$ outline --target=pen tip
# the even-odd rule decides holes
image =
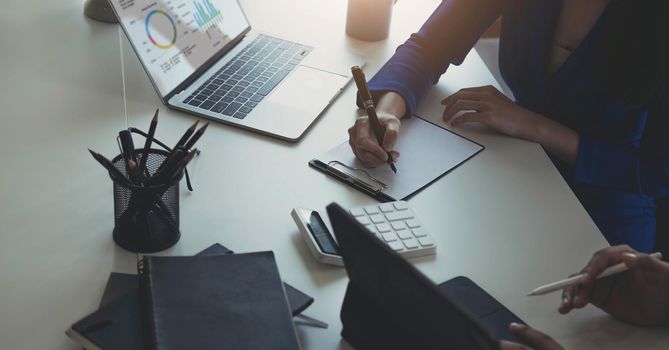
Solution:
[[[157,121],[159,112],[159,108],[157,108],[154,114],[152,121],[155,121],[153,122]]]
[[[397,174],[397,170],[396,166],[392,163],[390,163],[391,170],[396,174]]]

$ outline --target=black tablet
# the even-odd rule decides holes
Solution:
[[[467,277],[458,277],[438,285],[434,283],[386,245],[381,242],[343,208],[333,202],[327,209],[347,272],[350,279],[341,313],[343,327],[342,336],[357,349],[385,348],[398,349],[406,348],[435,349],[497,349],[499,339],[520,341],[507,330],[510,322],[525,323]]]

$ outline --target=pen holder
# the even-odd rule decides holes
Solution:
[[[118,245],[126,250],[138,253],[150,253],[160,251],[168,248],[175,244],[180,238],[179,223],[179,182],[184,173],[182,172],[167,183],[144,186],[129,185],[116,181],[113,177],[115,225],[113,233],[113,238]],[[147,157],[146,170],[150,176],[154,174],[170,153],[156,149],[150,149]],[[123,156],[119,155],[112,160],[113,164],[123,175],[127,176],[126,165]],[[136,149],[134,154],[139,163],[144,155],[143,149]]]

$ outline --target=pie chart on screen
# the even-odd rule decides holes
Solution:
[[[169,49],[175,44],[177,37],[177,29],[173,19],[171,16],[162,10],[156,9],[148,13],[145,20],[145,28],[149,41],[155,46],[161,49]]]

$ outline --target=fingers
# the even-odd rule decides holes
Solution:
[[[575,308],[582,308],[591,302],[591,297],[601,294],[607,295],[606,290],[601,293],[594,293],[595,283],[597,278],[605,269],[622,261],[624,253],[629,253],[636,254],[636,251],[627,245],[620,245],[618,246],[610,247],[596,252],[582,271],[583,276],[577,285],[568,287],[563,290],[561,304],[558,310],[560,313],[565,314]],[[612,287],[610,281],[601,280],[598,284],[598,291]]]
[[[377,166],[382,164],[387,161],[387,153],[377,142],[375,137],[372,133],[368,118],[357,118],[355,125],[349,128],[349,143],[356,157],[368,166]]]
[[[526,346],[521,344],[504,340],[501,340],[499,346],[500,344],[499,349],[502,350],[532,350],[532,348]]]
[[[639,253],[624,252],[622,255],[622,259],[625,264],[633,271],[641,271],[645,273],[667,273],[669,270],[669,263],[665,262],[658,258],[655,258],[647,254]]]
[[[489,115],[485,112],[468,112],[464,113],[457,118],[451,121],[451,126],[457,127],[463,124],[475,122],[478,123],[487,124],[489,119]]]
[[[476,100],[480,100],[486,97],[490,97],[497,96],[501,94],[496,88],[490,85],[485,86],[468,88],[464,88],[442,100],[441,103],[443,105],[447,105],[453,100],[458,98]]]
[[[398,122],[394,122],[398,119],[394,119],[396,120],[392,122],[382,122],[383,125],[384,123],[385,129],[383,141],[383,146],[384,150],[388,152],[393,151],[394,146],[397,140],[399,134],[399,130],[400,126]]]
[[[636,253],[636,251],[627,245],[620,245],[601,250],[595,253],[588,264],[583,271],[584,275],[579,282],[576,293],[573,300],[573,306],[577,308],[583,308],[589,301],[591,292],[597,277],[607,268],[622,261],[622,257],[623,253]]]
[[[471,100],[463,99],[457,99],[448,105],[445,109],[442,116],[443,120],[447,123],[460,111],[471,110],[480,112],[489,111],[490,107],[489,103],[486,101]],[[455,125],[455,121],[458,119],[453,120],[453,125]]]
[[[562,347],[554,340],[549,336],[541,332],[526,325],[515,323],[511,323],[509,326],[509,330],[514,334],[524,341],[532,346],[537,349],[548,350],[553,350],[562,349]],[[520,349],[525,349],[523,348],[517,348]]]

